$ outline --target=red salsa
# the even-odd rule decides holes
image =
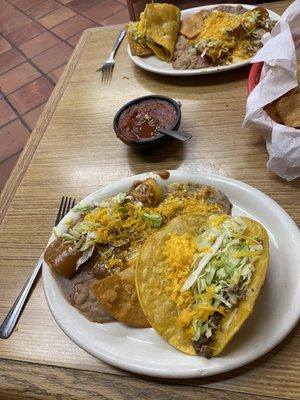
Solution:
[[[119,133],[125,140],[132,141],[142,139],[151,138],[155,136],[158,128],[168,129],[172,128],[176,120],[177,114],[175,107],[168,101],[160,99],[147,99],[132,105],[125,109],[121,114],[118,121],[117,126]]]

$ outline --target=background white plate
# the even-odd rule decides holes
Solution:
[[[48,266],[43,264],[43,281],[45,294],[50,310],[58,324],[67,335],[84,350],[110,364],[133,372],[166,378],[188,378],[211,375],[231,370],[250,362],[272,349],[289,333],[296,323],[300,314],[300,235],[297,226],[283,209],[270,198],[251,186],[235,180],[216,175],[200,173],[195,174],[173,171],[168,181],[164,181],[155,176],[161,184],[187,181],[214,186],[223,191],[233,204],[233,214],[248,216],[261,222],[267,230],[270,238],[270,263],[266,280],[253,313],[225,351],[218,357],[208,360],[202,357],[185,355],[169,345],[152,329],[132,328],[117,322],[100,324],[90,322],[65,300]],[[102,200],[121,191],[126,191],[134,180],[143,180],[150,174],[141,174],[117,182],[95,192],[82,201],[81,204],[89,204],[93,199]],[[64,220],[59,224],[59,229],[65,230]],[[65,218],[77,216],[71,212]]]
[[[159,59],[155,56],[146,57],[144,58],[132,55],[129,45],[128,44],[127,51],[129,56],[134,63],[143,69],[152,72],[159,74],[166,75],[182,76],[185,75],[200,75],[221,72],[238,68],[249,64],[251,60],[245,61],[223,66],[202,68],[203,69],[177,70],[173,69],[171,63],[165,62]],[[188,9],[181,11],[181,18],[183,19],[201,10],[208,10],[216,7],[220,5],[224,6],[231,6],[236,7],[240,5],[249,10],[257,7],[252,5],[236,4],[216,4],[214,5],[207,5]],[[280,16],[276,13],[270,10],[268,10],[270,17],[274,20],[279,20]]]

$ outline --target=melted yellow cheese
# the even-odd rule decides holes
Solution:
[[[235,62],[247,59],[253,55],[259,46],[256,42],[254,46],[253,38],[245,34],[254,31],[258,28],[257,24],[258,20],[262,18],[261,13],[253,9],[242,14],[233,14],[222,11],[213,11],[205,20],[203,29],[197,36],[196,42],[203,41],[207,41],[208,50],[207,55],[213,58],[215,61],[222,58],[227,58],[227,62]]]
[[[149,226],[142,216],[142,212],[151,213],[157,213],[161,215],[163,219],[163,224],[167,223],[176,216],[193,212],[206,213],[210,213],[222,211],[222,207],[218,204],[209,203],[206,199],[213,189],[204,187],[193,191],[189,190],[188,184],[173,184],[173,191],[167,195],[163,201],[156,207],[141,207],[130,202],[126,202],[122,204],[116,204],[114,208],[97,208],[90,212],[84,217],[84,221],[87,221],[97,225],[90,229],[95,232],[97,243],[104,244],[111,244],[116,247],[128,245],[126,250],[122,249],[122,255],[118,258],[112,258],[111,252],[105,249],[101,253],[102,260],[110,268],[124,268],[136,264],[136,257],[132,259],[132,254],[138,250],[144,243],[148,236],[158,228]]]

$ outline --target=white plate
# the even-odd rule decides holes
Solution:
[[[267,230],[270,238],[270,263],[266,280],[253,313],[225,351],[218,357],[208,360],[202,357],[185,355],[169,345],[152,329],[132,328],[117,322],[100,324],[90,322],[65,300],[48,266],[43,264],[43,281],[45,294],[50,310],[61,329],[79,346],[96,357],[119,368],[138,373],[165,378],[188,378],[213,375],[234,369],[254,360],[273,348],[288,334],[297,322],[300,312],[300,236],[297,226],[283,209],[270,198],[254,188],[239,181],[215,175],[201,173],[195,174],[173,171],[168,181],[157,180],[164,184],[187,181],[214,186],[223,191],[233,204],[233,214],[248,216],[261,222]],[[141,174],[120,181],[107,186],[88,196],[80,203],[89,204],[93,199],[102,200],[121,191],[126,191],[134,180],[143,180],[150,174]],[[59,224],[59,229],[65,230],[64,220]],[[70,212],[71,217],[77,216]]]
[[[221,72],[238,68],[242,67],[250,63],[251,59],[245,61],[223,66],[210,67],[199,69],[181,70],[177,70],[173,69],[171,63],[165,62],[154,56],[144,58],[132,55],[129,45],[128,44],[127,51],[129,56],[134,63],[143,69],[152,72],[159,74],[166,75],[182,76],[185,75],[200,75]],[[236,7],[240,5],[249,10],[257,7],[252,5],[236,4],[217,4],[213,5],[209,5],[197,7],[181,11],[181,16],[183,19],[201,10],[208,10],[216,7],[220,5],[225,6],[231,6]],[[268,10],[270,18],[277,21],[281,17],[276,13],[270,10]]]

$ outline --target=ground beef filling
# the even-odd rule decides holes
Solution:
[[[208,338],[203,334],[197,341],[193,341],[193,346],[196,352],[196,354],[205,357],[209,359],[213,357],[213,344],[216,332],[220,325],[223,315],[215,312],[209,320],[209,324],[212,330],[212,335]],[[246,291],[244,288],[240,288],[237,284],[233,284],[228,290],[228,294],[232,296],[232,295],[236,296],[236,301],[245,300],[246,298]]]
[[[220,313],[215,313],[210,319],[210,325],[212,329],[212,336],[208,338],[204,335],[201,336],[199,340],[195,341],[193,341],[193,345],[197,355],[203,356],[209,359],[213,356],[213,351],[212,344],[214,340],[215,333],[220,324],[221,321],[223,317]]]

